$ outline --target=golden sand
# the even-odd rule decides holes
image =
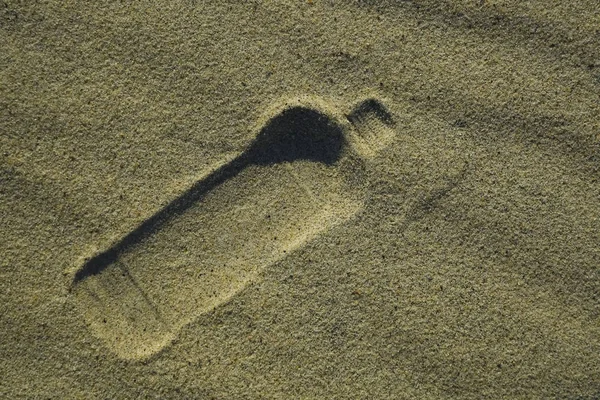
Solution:
[[[285,1],[24,2],[8,0],[0,3],[0,305],[0,398],[388,398],[392,399],[517,398],[596,399],[600,394],[600,6],[594,1],[311,0]]]

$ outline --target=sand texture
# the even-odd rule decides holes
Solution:
[[[600,6],[597,1],[390,0],[74,2],[0,1],[0,398],[115,399],[143,398],[254,399],[447,399],[516,398],[599,399],[600,393]]]

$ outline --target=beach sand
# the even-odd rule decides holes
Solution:
[[[600,392],[600,10],[596,1],[335,0],[101,2],[26,2],[6,0],[0,8],[0,398],[217,398],[371,398],[375,399],[512,398],[598,399]]]

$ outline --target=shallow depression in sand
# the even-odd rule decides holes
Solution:
[[[201,179],[194,186],[106,251],[88,260],[75,276],[74,294],[90,327],[122,358],[138,358],[153,354],[169,342],[180,328],[201,314],[225,302],[248,284],[264,267],[281,259],[327,229],[352,217],[362,207],[364,159],[373,155],[389,136],[391,120],[382,105],[373,99],[360,103],[347,117],[348,124],[343,124],[317,107],[297,106],[286,107],[268,120],[251,146],[238,156]]]

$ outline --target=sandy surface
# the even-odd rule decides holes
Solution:
[[[600,396],[600,15],[596,0],[566,1],[417,0],[413,1],[175,1],[133,2],[24,2],[8,0],[0,3],[0,398],[502,398],[594,399]]]

